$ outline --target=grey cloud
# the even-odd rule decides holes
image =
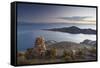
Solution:
[[[69,20],[78,21],[84,21],[84,19],[89,18],[93,18],[90,16],[74,16],[70,17],[59,17],[59,19]]]

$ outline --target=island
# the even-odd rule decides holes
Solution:
[[[42,29],[45,30],[53,31],[64,32],[74,34],[81,34],[79,33],[86,34],[96,34],[96,30],[90,29],[91,28],[87,29],[81,29],[75,26],[70,26],[72,27],[68,27],[58,28],[46,29]]]

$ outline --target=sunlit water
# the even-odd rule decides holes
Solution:
[[[76,26],[83,29],[86,28],[96,29],[96,25],[87,25],[73,24],[75,25],[71,24],[33,24],[29,25],[23,24],[25,25],[18,25],[17,28],[18,28],[17,31],[17,47],[19,51],[21,51],[26,50],[26,49],[34,46],[34,44],[36,37],[41,36],[43,36],[44,37],[46,41],[51,40],[58,41],[56,42],[65,41],[69,41],[79,43],[85,40],[85,39],[96,40],[96,35],[82,34],[73,34],[61,32],[57,32],[53,31],[41,30],[44,29],[57,28],[68,27],[72,26]]]

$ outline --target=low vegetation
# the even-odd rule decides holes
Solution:
[[[56,48],[52,48],[50,51],[50,57],[54,59],[55,58],[57,57],[57,49]]]
[[[70,52],[66,50],[63,51],[63,56],[62,57],[65,61],[70,60],[72,60],[72,52]]]

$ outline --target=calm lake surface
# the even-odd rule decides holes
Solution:
[[[59,28],[67,27],[74,26],[78,27],[82,29],[87,28],[95,29],[96,31],[96,25],[91,25],[77,24],[66,24],[64,23],[60,24],[62,23],[58,24],[53,24],[55,23],[51,24],[47,24],[41,23],[43,24],[37,23],[35,24],[18,24],[17,27],[17,47],[18,51],[23,51],[27,49],[28,48],[30,48],[34,46],[34,44],[36,37],[43,36],[47,42],[49,40],[54,40],[58,42],[63,41],[70,41],[74,42],[79,43],[86,39],[94,40],[95,42],[96,38],[96,35],[82,34],[73,34],[61,32],[57,32],[51,31],[41,30],[44,29]]]

